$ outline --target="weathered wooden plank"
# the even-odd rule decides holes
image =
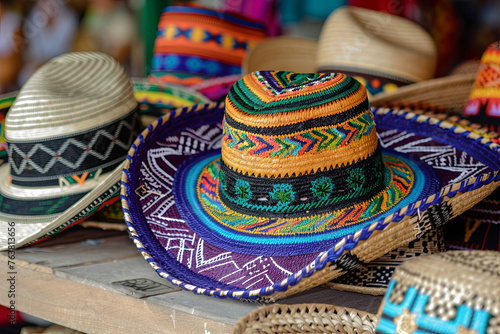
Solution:
[[[258,305],[231,300],[220,300],[212,297],[198,296],[175,287],[166,280],[157,275],[145,260],[141,258],[136,258],[112,262],[54,270],[56,276],[80,283],[139,298],[149,297],[147,301],[154,304],[169,307],[178,311],[185,312],[199,317],[230,324],[235,324],[238,319],[258,307]]]
[[[107,262],[115,260],[124,259],[135,257],[141,257],[135,246],[126,234],[121,234],[110,238],[88,239],[78,242],[70,244],[57,244],[50,247],[38,247],[35,245],[21,249],[16,251],[16,258],[21,260],[51,268],[62,268],[102,262]]]
[[[160,305],[165,307],[169,306],[177,310],[191,314],[205,319],[209,319],[213,321],[234,325],[242,317],[261,306],[259,304],[230,299],[217,299],[213,297],[202,295],[197,295],[189,291],[182,291],[150,297],[146,299],[150,304]]]
[[[180,291],[180,288],[175,287],[168,281],[158,276],[148,263],[140,256],[135,258],[103,263],[58,269],[54,271],[55,275],[69,280],[101,288],[109,291],[113,291],[138,298],[176,291]]]
[[[126,333],[230,333],[233,325],[208,319],[172,308],[171,305],[159,305],[144,299],[139,299],[109,291],[96,287],[76,282],[43,272],[32,270],[26,267],[17,267],[15,304],[19,310],[27,313],[58,324],[88,333],[109,334]],[[3,276],[0,280],[0,291],[9,291],[9,282]],[[10,301],[6,293],[1,293],[0,298],[0,305],[9,305]],[[0,257],[0,267],[7,268],[6,257]],[[216,304],[211,308],[218,308]]]

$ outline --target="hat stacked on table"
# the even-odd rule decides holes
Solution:
[[[272,38],[260,43],[249,53],[244,62],[244,74],[257,70],[281,70],[319,72],[341,72],[354,77],[366,87],[370,96],[383,92],[392,91],[401,86],[433,78],[437,60],[437,49],[431,35],[414,22],[394,15],[362,8],[345,6],[333,11],[324,23],[318,41],[314,41],[287,37]]]
[[[162,83],[172,83],[187,86],[202,85],[198,87],[202,92],[209,93],[209,98],[215,99],[225,96],[230,85],[236,81],[241,74],[241,66],[243,58],[248,50],[267,36],[264,26],[247,18],[193,5],[194,6],[169,6],[165,8],[160,18],[157,37],[155,42],[150,81]],[[212,85],[202,84],[209,79],[217,79]]]
[[[419,238],[410,242],[406,245],[390,251],[382,256],[351,271],[325,284],[325,286],[338,290],[375,295],[384,295],[390,282],[392,275],[398,266],[404,262],[420,256],[424,256],[445,251],[446,247],[444,236],[442,228],[437,228],[429,231]]]
[[[497,144],[442,121],[401,111],[382,109],[370,110],[365,88],[352,77],[335,73],[300,73],[277,71],[259,71],[246,76],[233,85],[224,104],[201,105],[176,110],[149,126],[135,142],[129,153],[123,175],[122,206],[130,234],[141,253],[158,273],[175,285],[199,294],[228,298],[275,300],[322,284],[411,241],[440,226],[490,194],[498,185],[500,162]]]
[[[71,53],[55,58],[42,66],[22,88],[7,115],[5,123],[5,137],[8,146],[9,163],[0,166],[0,225],[15,224],[16,234],[15,239],[9,239],[6,227],[0,231],[0,248],[17,247],[46,238],[88,217],[96,211],[118,199],[120,184],[121,167],[131,144],[140,129],[138,108],[128,76],[120,65],[109,56],[101,53],[90,52],[86,53]]]

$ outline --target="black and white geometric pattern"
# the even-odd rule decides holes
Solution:
[[[135,137],[140,119],[135,109],[130,115],[96,130],[72,136],[68,138],[59,138],[34,144],[20,142],[8,143],[11,171],[13,180],[22,180],[26,178],[40,180],[44,180],[52,178],[56,179],[61,176],[77,174],[81,171],[92,169],[103,168],[110,165],[115,165],[123,160]]]

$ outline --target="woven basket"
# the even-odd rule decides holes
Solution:
[[[261,307],[239,320],[234,329],[234,333],[324,333],[371,334],[375,332],[375,328],[378,318],[376,315],[353,309],[324,304],[305,304],[287,305],[276,304],[262,307]]]
[[[476,73],[463,73],[425,81],[402,87],[392,92],[378,94],[370,100],[372,106],[395,108],[405,108],[416,109],[425,108],[451,112],[461,114],[464,106],[468,99],[476,78]]]

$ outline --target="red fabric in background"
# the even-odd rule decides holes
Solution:
[[[11,319],[10,314],[11,316],[11,310],[8,308],[4,306],[0,305],[0,328],[4,327],[8,327],[12,325],[11,323]],[[18,325],[24,323],[24,319],[22,319],[21,313],[17,311],[16,310],[14,314],[15,320],[15,324]]]
[[[225,0],[223,7],[223,11],[232,14],[239,14],[263,24],[266,28],[269,37],[281,35],[281,22],[278,7],[278,0],[253,0],[249,1],[235,0]]]

